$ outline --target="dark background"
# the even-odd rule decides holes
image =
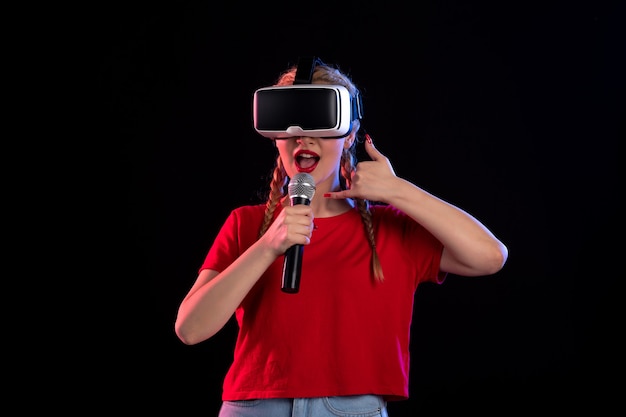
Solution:
[[[381,152],[389,157],[398,175],[463,208],[484,222],[510,249],[509,261],[495,276],[470,279],[451,275],[443,286],[425,285],[417,290],[412,332],[411,399],[388,406],[392,416],[413,415],[432,416],[455,410],[509,414],[513,411],[597,411],[615,406],[623,371],[620,347],[623,329],[617,280],[622,276],[622,182],[618,168],[624,131],[625,17],[617,2],[495,2],[432,1],[409,3],[384,2],[365,5],[359,2],[308,3],[268,2],[220,4],[190,1],[119,9],[102,35],[108,48],[98,69],[114,116],[109,124],[128,140],[126,149],[132,172],[129,188],[130,224],[139,281],[150,284],[150,308],[140,326],[154,331],[143,349],[150,358],[150,371],[144,378],[150,388],[145,409],[158,410],[173,403],[178,411],[217,415],[223,377],[231,360],[236,328],[232,322],[212,339],[195,346],[184,346],[172,331],[177,308],[192,283],[215,234],[233,207],[256,202],[265,194],[275,154],[271,142],[252,131],[251,100],[254,89],[272,84],[280,72],[302,55],[316,55],[348,72],[364,93],[365,127]]]

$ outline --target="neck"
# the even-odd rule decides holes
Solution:
[[[321,218],[337,216],[355,207],[355,202],[351,199],[333,199],[325,198],[322,193],[321,195],[316,194],[312,199],[310,205],[313,210],[315,217]],[[287,206],[291,204],[288,195],[282,201],[282,206]]]

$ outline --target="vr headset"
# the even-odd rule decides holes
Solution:
[[[362,118],[362,104],[360,94],[352,98],[347,88],[340,85],[311,84],[312,75],[316,65],[323,64],[321,60],[314,58],[299,58],[294,85],[261,88],[254,92],[253,109],[254,128],[260,135],[273,139],[280,139],[299,136],[305,136],[325,138],[341,138],[350,133],[353,120]]]

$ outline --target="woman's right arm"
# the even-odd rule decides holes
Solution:
[[[263,273],[276,258],[275,254],[264,245],[261,241],[257,241],[232,264],[220,273],[214,270],[205,269],[201,271],[192,287],[180,305],[175,325],[175,330],[177,335],[183,343],[190,345],[196,344],[209,338],[219,331],[228,321],[245,296]]]
[[[180,305],[175,324],[175,331],[180,340],[187,345],[193,345],[212,337],[226,324],[249,291],[271,264],[291,246],[295,244],[308,245],[313,225],[311,208],[305,205],[297,205],[283,209],[266,233],[237,258],[233,263],[221,272],[207,269],[201,271],[192,287]]]

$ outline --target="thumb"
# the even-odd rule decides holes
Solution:
[[[376,161],[384,157],[384,155],[377,150],[373,143],[373,141],[370,135],[369,134],[365,134],[365,149],[370,158],[374,161]]]

